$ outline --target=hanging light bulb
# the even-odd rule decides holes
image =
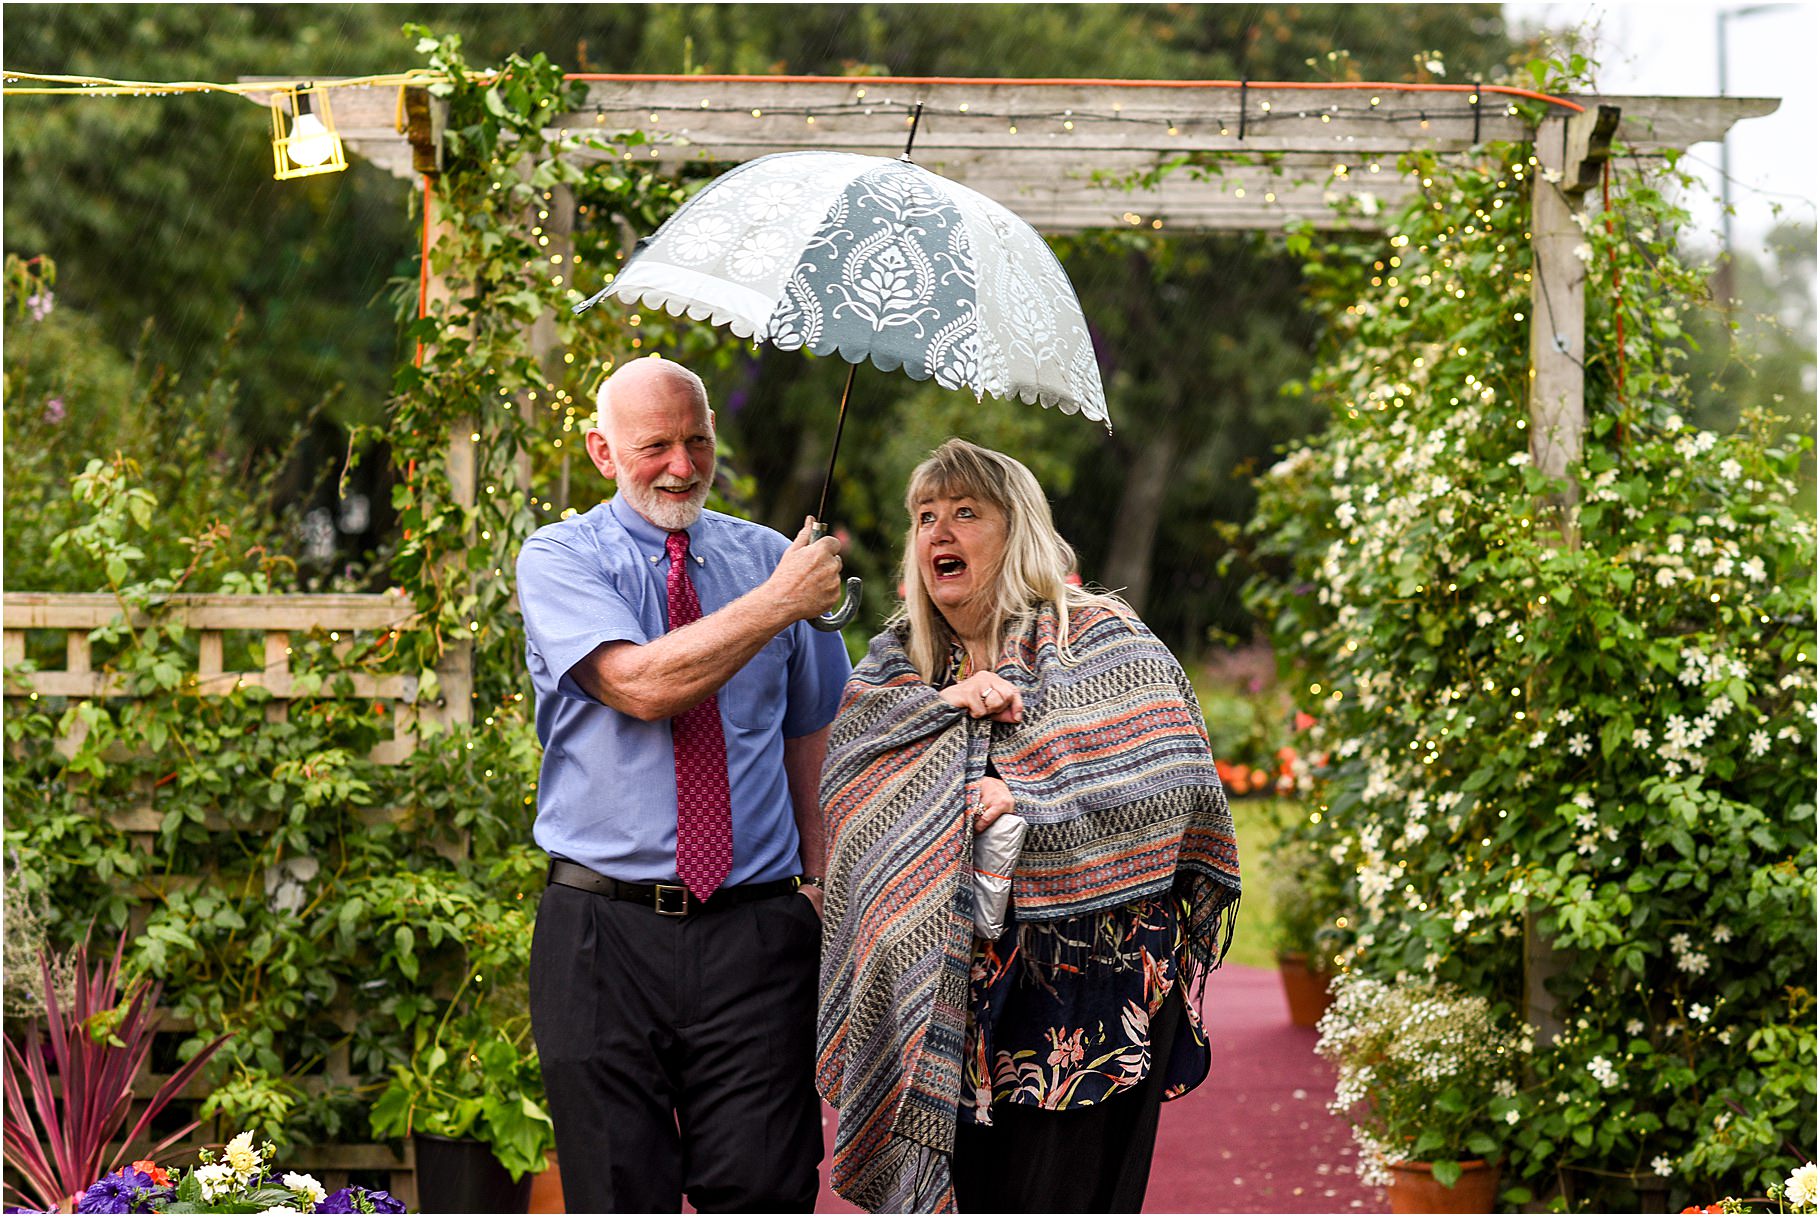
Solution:
[[[275,177],[279,180],[344,170],[346,166],[341,140],[336,134],[326,92],[314,85],[305,84],[293,88],[274,91],[271,102]]]

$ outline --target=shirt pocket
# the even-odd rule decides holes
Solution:
[[[787,638],[779,636],[766,645],[724,685],[718,696],[721,709],[728,722],[745,730],[764,731],[782,722],[786,709],[787,671],[789,654]]]

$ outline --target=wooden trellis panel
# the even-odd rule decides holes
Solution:
[[[416,616],[413,603],[399,595],[174,596],[156,613],[159,623],[180,623],[197,634],[196,692],[220,696],[245,687],[269,691],[268,720],[282,721],[293,699],[337,699],[330,672],[320,688],[306,693],[297,686],[291,666],[292,642],[310,634],[329,634],[332,650],[344,658],[387,633],[407,628]],[[6,666],[4,696],[12,700],[39,697],[110,699],[132,696],[121,676],[94,665],[90,633],[121,618],[120,602],[106,594],[21,593],[5,593],[0,628]],[[349,699],[382,703],[389,711],[393,734],[369,755],[374,762],[396,765],[411,756],[421,721],[466,722],[471,718],[470,648],[453,648],[437,670],[445,694],[439,705],[422,701],[417,676],[346,672]],[[286,1157],[288,1168],[313,1172],[330,1191],[348,1183],[350,1177],[377,1178],[411,1208],[416,1206],[413,1151],[407,1142],[402,1154],[383,1144],[342,1144],[300,1150]],[[109,813],[108,820],[150,852],[162,820],[148,788],[144,805]],[[27,631],[61,632],[62,669],[17,670],[27,654]],[[225,665],[224,636],[230,632],[260,634],[258,667],[235,669]],[[345,1047],[335,1051],[308,1085],[346,1084],[355,1080]],[[166,1078],[148,1065],[134,1082],[135,1097],[146,1100]],[[157,1036],[181,1039],[194,1030],[190,1023],[166,1011]],[[180,1097],[191,1104],[206,1098],[208,1087],[198,1079]],[[198,876],[162,877],[160,891],[201,882]],[[223,832],[240,827],[213,813],[204,819],[204,827]],[[129,621],[136,629],[151,624],[154,617],[138,612]],[[397,809],[370,809],[368,818],[393,817]],[[80,734],[59,741],[66,754],[79,743]],[[344,1030],[352,1030],[352,1013],[338,1013]],[[142,898],[156,898],[157,892],[141,889]]]

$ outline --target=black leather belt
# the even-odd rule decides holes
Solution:
[[[552,859],[548,882],[587,891],[607,898],[643,904],[659,914],[677,917],[728,908],[741,903],[776,897],[796,890],[798,882],[794,878],[717,889],[706,901],[699,900],[682,884],[635,884],[601,875],[582,865],[563,859]]]

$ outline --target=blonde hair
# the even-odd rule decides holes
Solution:
[[[942,444],[910,474],[904,503],[910,518],[902,563],[905,604],[898,620],[908,624],[907,656],[924,680],[934,684],[947,663],[953,632],[926,590],[915,554],[918,505],[932,498],[970,497],[995,507],[1005,520],[1007,538],[997,570],[984,573],[995,595],[986,618],[987,635],[1001,645],[1007,629],[1027,621],[1044,602],[1054,604],[1058,616],[1059,645],[1065,657],[1069,610],[1095,604],[1127,616],[1132,612],[1119,597],[1070,585],[1066,580],[1076,563],[1075,551],[1055,529],[1050,506],[1035,476],[1019,460],[955,437]]]

